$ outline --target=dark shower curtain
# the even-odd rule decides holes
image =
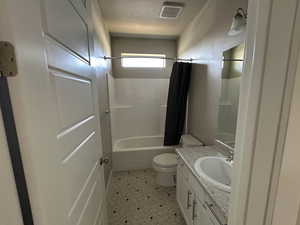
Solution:
[[[178,145],[183,131],[185,120],[188,91],[190,82],[192,64],[190,63],[174,62],[170,80],[167,107],[166,117],[165,130],[164,145],[167,146],[174,145]]]

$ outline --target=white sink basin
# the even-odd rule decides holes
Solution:
[[[202,157],[197,160],[196,161],[194,165],[195,169],[198,174],[203,180],[205,182],[209,185],[210,185],[222,191],[229,193],[231,192],[231,188],[232,168],[232,164],[228,162],[223,158],[219,157]]]

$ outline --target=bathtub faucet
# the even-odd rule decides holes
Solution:
[[[228,152],[228,154],[226,158],[226,161],[231,162],[234,160],[234,150],[231,150],[231,148]]]

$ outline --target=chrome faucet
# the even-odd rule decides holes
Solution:
[[[231,148],[229,151],[228,149],[228,156],[226,158],[227,163],[228,162],[232,162],[234,159],[234,152]]]

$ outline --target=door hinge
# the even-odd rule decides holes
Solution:
[[[4,41],[0,41],[0,71],[1,75],[8,77],[15,76],[17,75],[17,66],[15,52],[14,46],[9,42]]]

